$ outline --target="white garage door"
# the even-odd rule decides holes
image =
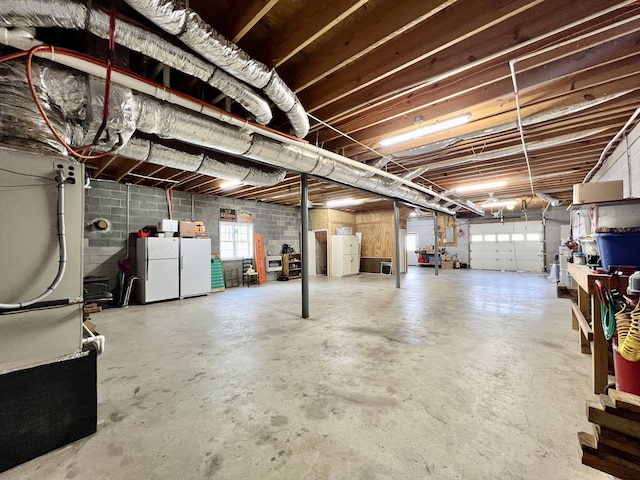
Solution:
[[[470,267],[474,269],[539,272],[544,272],[544,232],[542,222],[508,222],[500,223],[474,224],[470,225]]]

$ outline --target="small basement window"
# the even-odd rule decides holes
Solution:
[[[220,254],[223,260],[230,260],[246,258],[252,258],[253,244],[252,246],[253,232],[253,224],[241,224],[233,222],[220,222]]]

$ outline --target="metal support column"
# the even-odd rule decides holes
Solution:
[[[300,174],[301,213],[301,231],[302,229],[301,239],[302,279],[302,318],[307,319],[309,316],[309,263],[308,232],[309,228],[308,187],[308,183],[307,174]]]
[[[396,288],[400,288],[400,236],[400,232],[399,205],[398,200],[394,200],[394,222],[395,244],[395,264]]]
[[[440,257],[439,253],[438,238],[438,214],[434,210],[434,250],[435,258],[434,271],[436,276],[438,276],[439,272]]]

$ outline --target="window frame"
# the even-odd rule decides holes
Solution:
[[[243,223],[219,221],[219,249],[221,258],[225,261],[232,260],[241,260],[244,258],[253,258],[253,223]],[[238,245],[240,243],[247,243],[247,253],[245,256],[245,250],[239,252]],[[239,229],[247,229],[247,236],[246,240],[243,238],[239,239],[240,235]],[[230,250],[227,245],[227,248],[223,248],[223,244],[227,244],[231,244],[231,254],[224,252],[229,252]],[[231,230],[231,239],[229,239],[228,231],[226,231],[229,227]]]

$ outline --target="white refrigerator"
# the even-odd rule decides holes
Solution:
[[[149,237],[137,239],[137,271],[139,279],[138,286],[138,299],[141,304],[170,299],[179,298],[179,238],[175,237],[165,238]]]
[[[208,294],[211,290],[211,242],[209,238],[180,238],[180,286],[179,293],[181,298]]]

